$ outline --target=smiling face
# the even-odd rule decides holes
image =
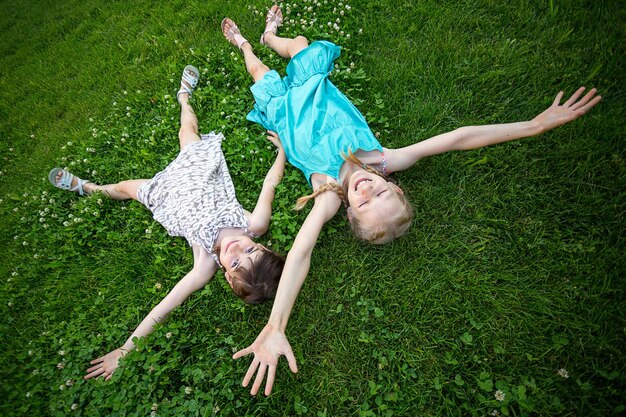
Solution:
[[[353,173],[349,179],[347,196],[350,208],[349,217],[358,219],[358,221],[364,224],[374,224],[383,219],[391,217],[401,209],[403,205],[400,197],[403,193],[401,189],[394,184],[377,175],[363,170],[360,170]]]
[[[233,285],[233,280],[237,275],[239,268],[251,269],[257,260],[262,254],[264,247],[246,236],[225,236],[221,242],[221,248],[219,256],[220,261],[224,268],[226,278],[232,289]]]
[[[364,170],[358,170],[348,178],[347,197],[349,203],[348,216],[354,233],[359,238],[375,244],[385,243],[405,233],[409,226],[413,217],[412,208],[404,196],[403,192],[399,187],[380,176]]]

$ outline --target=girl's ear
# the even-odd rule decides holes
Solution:
[[[391,183],[392,187],[396,190],[396,192],[402,195],[404,195],[404,193],[402,189],[398,186],[395,184]]]
[[[347,210],[347,214],[349,222],[352,222],[353,218],[352,209],[352,207],[348,207]]]
[[[232,277],[228,272],[224,272],[225,277],[230,287],[233,288],[233,281]]]

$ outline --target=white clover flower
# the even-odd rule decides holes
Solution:
[[[74,385],[74,381],[71,379],[69,379],[65,382],[66,386],[70,387]]]
[[[32,392],[27,392],[25,396],[28,398],[30,398],[32,394],[30,393]]]
[[[32,371],[32,375],[37,375],[39,374],[39,370],[38,369],[35,369]]]
[[[112,106],[116,106],[117,104],[117,103],[115,100],[112,104],[114,105]]]
[[[11,275],[14,277],[19,275],[20,274],[16,271],[13,271]]]
[[[124,95],[127,95],[127,91],[125,89],[123,92]]]
[[[29,350],[28,353],[29,356],[31,356],[35,353],[31,350]]]
[[[505,397],[505,393],[502,391],[498,389],[495,393],[494,396],[496,399],[496,400],[501,402],[504,401]]]
[[[64,356],[66,354],[65,350],[59,350],[58,353],[60,356]]]
[[[56,368],[60,370],[64,369],[65,365],[63,362],[59,362],[61,363],[58,363],[56,367],[58,367]]]
[[[557,373],[558,375],[564,379],[565,379],[569,378],[569,374],[567,370],[564,368],[562,368],[557,371]]]
[[[64,390],[66,388],[64,384],[62,384],[59,386],[59,390]]]
[[[10,301],[7,303],[8,307],[12,307],[14,305],[12,301]]]
[[[153,411],[156,411],[158,409],[158,405],[157,403],[153,403],[151,407],[152,412]]]
[[[217,405],[215,405],[212,410],[213,414],[217,414],[220,410],[220,407]]]
[[[70,408],[71,408],[72,411],[76,411],[74,410],[78,409],[78,405],[77,403],[73,403]]]
[[[167,332],[165,336],[168,340],[169,339],[172,337],[172,333],[171,332]]]
[[[28,242],[24,241],[22,243],[23,246],[27,246],[28,244]]]
[[[158,282],[154,285],[155,289],[160,290],[162,289],[162,284],[159,282]]]
[[[498,410],[494,409],[490,414],[492,415],[490,416],[498,416],[500,414]]]
[[[186,393],[188,395],[192,393],[193,389],[190,387],[185,387],[185,395]]]
[[[94,121],[93,118],[90,117],[89,120],[89,122],[93,122]]]

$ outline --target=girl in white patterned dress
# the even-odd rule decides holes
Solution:
[[[221,150],[222,133],[199,136],[197,118],[188,100],[199,80],[199,72],[194,66],[187,66],[184,70],[177,98],[181,108],[181,127],[179,133],[181,151],[174,161],[150,180],[142,179],[129,180],[107,185],[98,185],[80,179],[59,167],[50,171],[49,180],[56,187],[76,192],[82,195],[97,192],[116,200],[135,199],[151,210],[155,219],[164,226],[170,235],[185,237],[192,247],[194,259],[194,267],[142,321],[123,346],[91,362],[85,379],[101,376],[108,380],[116,369],[120,358],[134,348],[133,338],[145,336],[151,333],[155,324],[160,322],[194,292],[204,287],[220,267],[224,270],[225,276],[234,293],[248,303],[258,303],[274,297],[285,259],[250,239],[267,231],[270,220],[275,187],[284,175],[285,155],[277,135],[270,131],[268,138],[278,147],[278,156],[267,174],[256,206],[252,213],[245,211],[236,199],[234,187]]]

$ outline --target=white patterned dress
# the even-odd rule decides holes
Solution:
[[[191,245],[201,245],[221,267],[219,259],[214,249],[214,244],[220,230],[226,228],[242,228],[248,235],[248,221],[243,209],[236,198],[235,191],[221,148],[221,142],[224,138],[222,134],[213,132],[201,136],[202,141],[192,142],[184,147],[174,161],[138,189],[138,200],[152,212],[154,217],[168,232],[172,236],[184,236]]]

